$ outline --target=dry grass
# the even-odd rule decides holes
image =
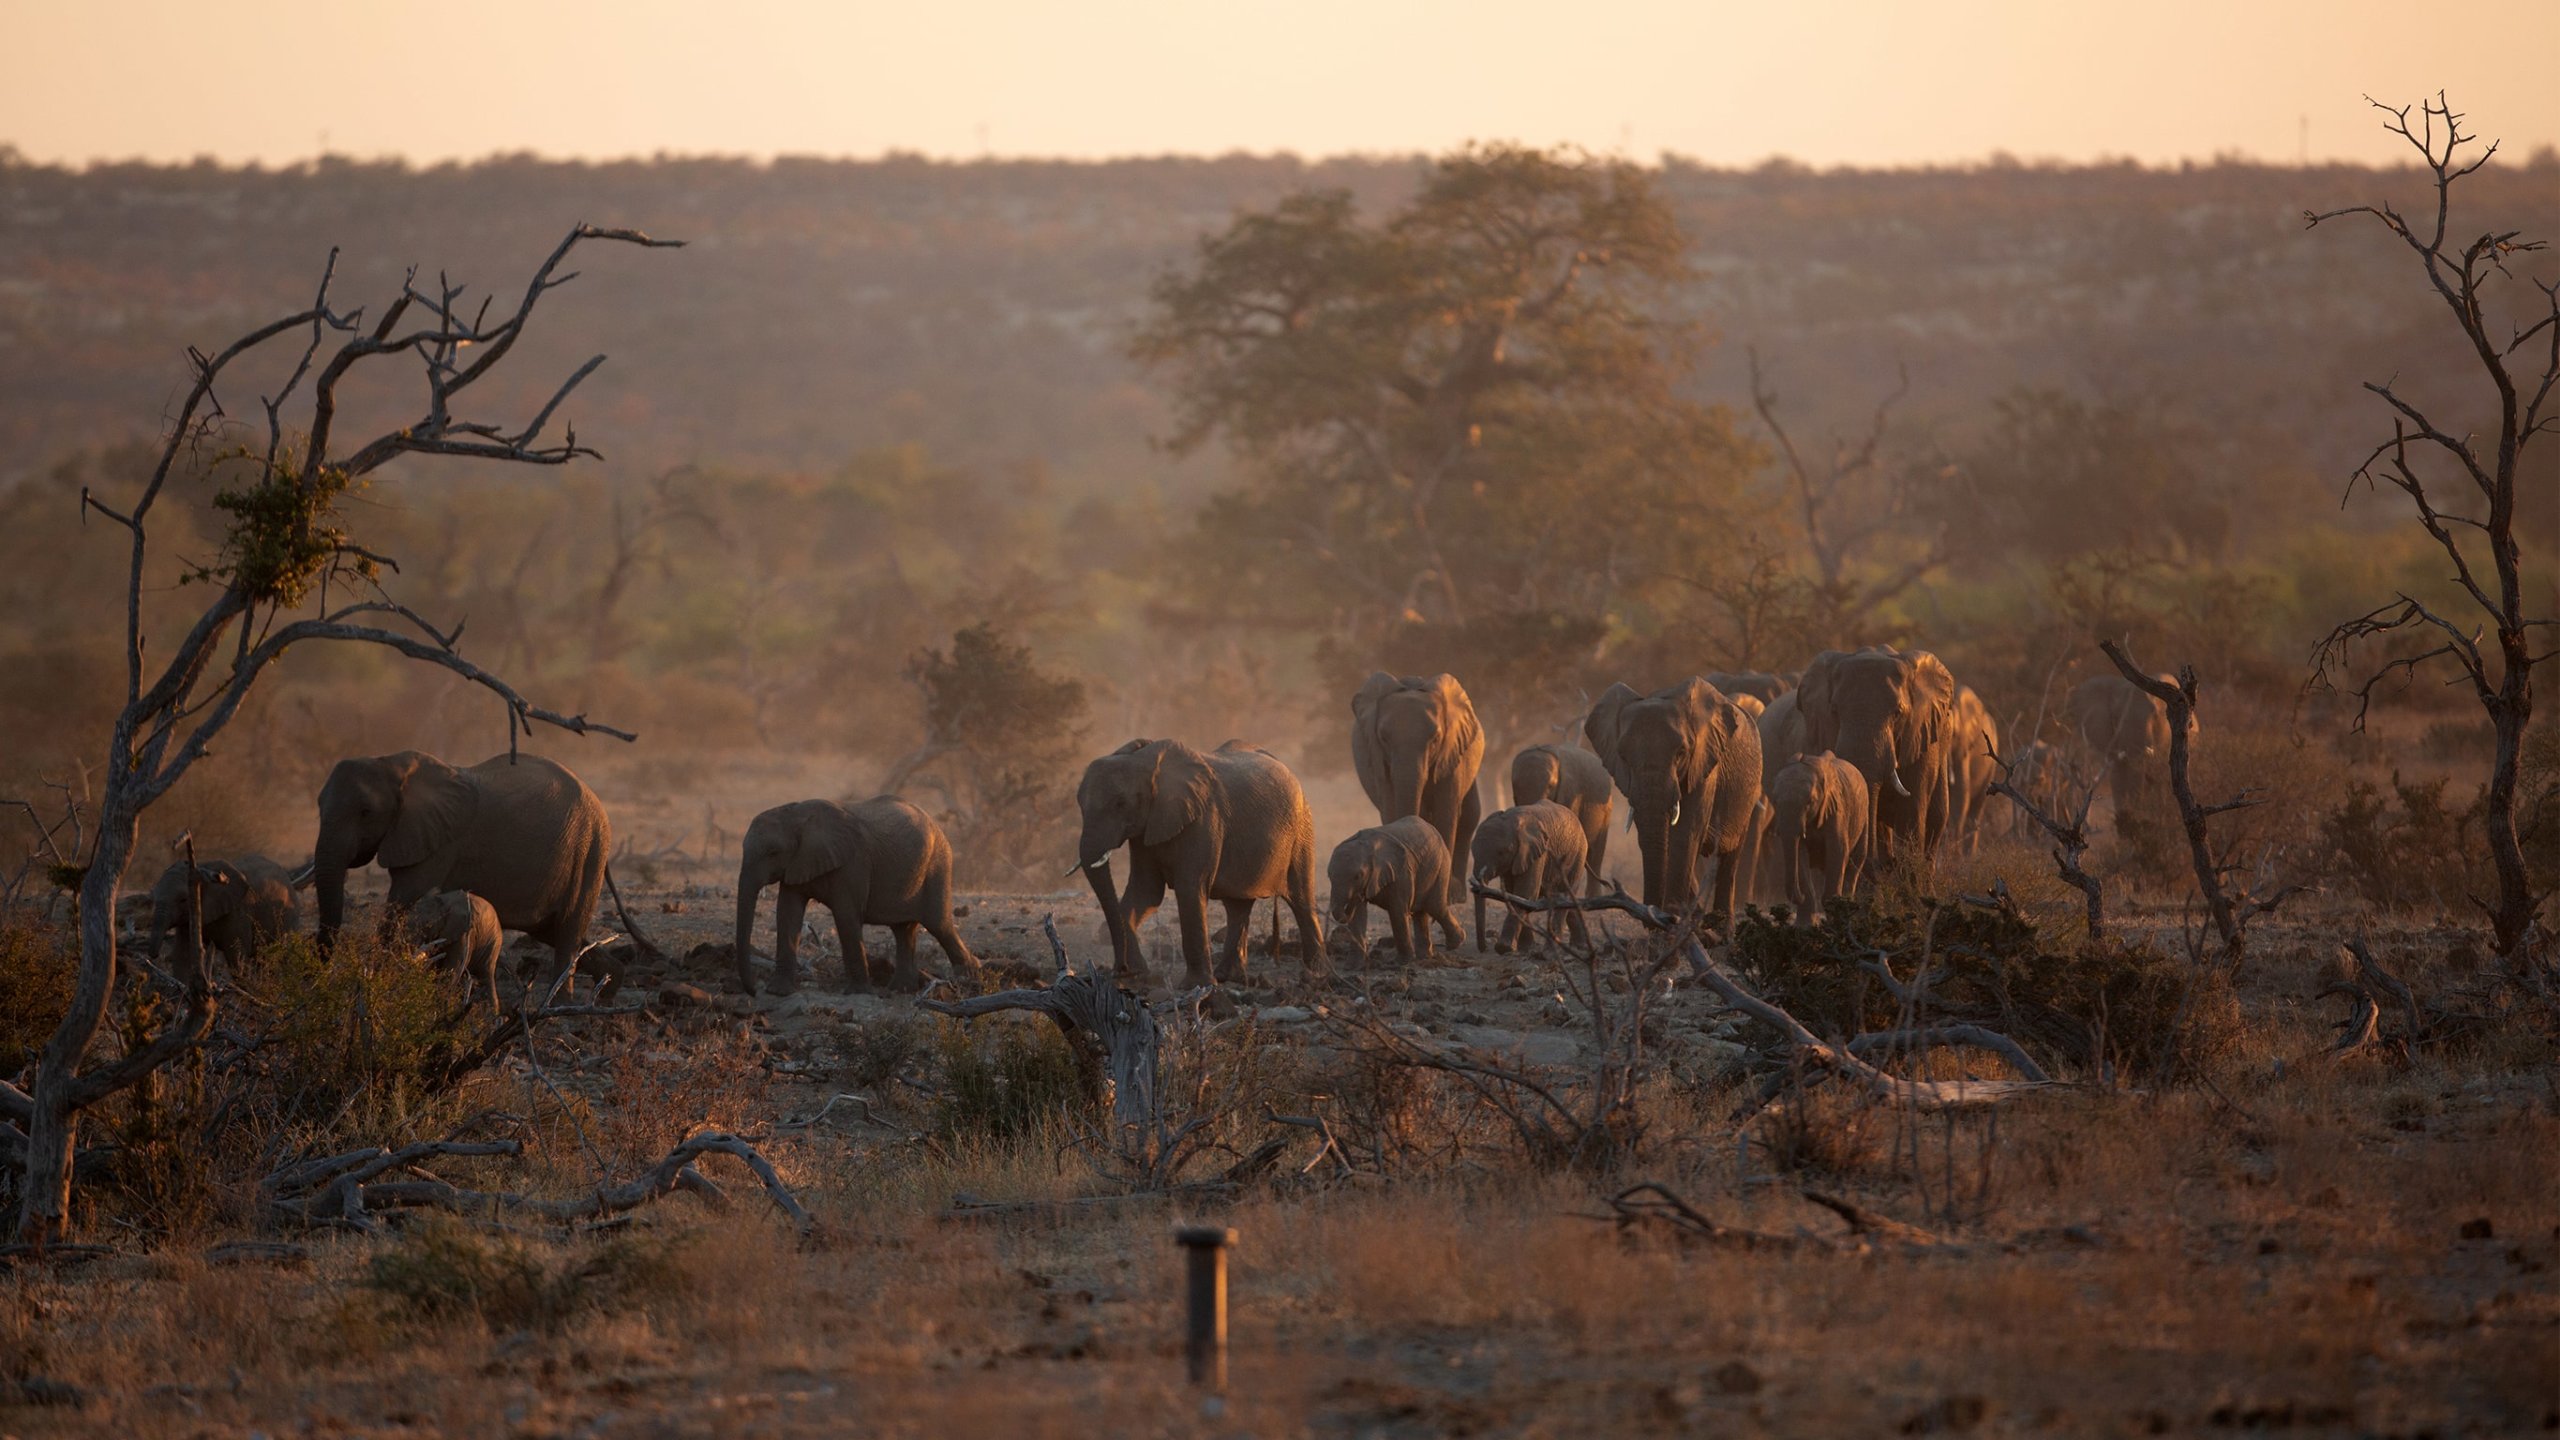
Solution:
[[[2296,928],[2242,979],[2238,1038],[2204,1083],[2140,1093],[2071,1087],[1953,1120],[1918,1116],[1821,1085],[1737,1127],[1743,1080],[1648,1084],[1641,1169],[1601,1180],[1536,1172],[1444,1078],[1374,1065],[1319,1027],[1239,1029],[1252,1043],[1186,1060],[1251,1091],[1256,1103],[1219,1121],[1238,1140],[1263,1133],[1258,1108],[1316,1107],[1379,1143],[1383,1174],[1290,1179],[1313,1151],[1302,1141],[1271,1180],[1212,1210],[1235,1229],[1233,1395],[1214,1420],[1180,1382],[1177,1255],[1167,1234],[1196,1204],[1149,1197],[964,1224],[943,1218],[955,1196],[1052,1203],[1105,1192],[1061,1115],[1013,1125],[946,1125],[953,1035],[892,1041],[907,1012],[875,999],[841,1019],[676,1011],[672,1033],[626,1022],[560,1030],[547,1065],[565,1100],[513,1069],[486,1075],[466,1103],[511,1113],[533,1154],[507,1181],[562,1195],[631,1171],[701,1123],[751,1132],[823,1222],[813,1245],[770,1217],[732,1161],[705,1162],[738,1203],[724,1214],[679,1195],[601,1233],[445,1218],[378,1238],[316,1234],[307,1267],[211,1265],[204,1248],[244,1223],[236,1210],[85,1268],[0,1273],[0,1379],[78,1386],[80,1406],[0,1405],[0,1433],[172,1437],[284,1432],[459,1435],[1200,1434],[1204,1435],[2154,1433],[2259,1429],[2311,1434],[2532,1432],[2551,1416],[2560,1255],[2560,1115],[2549,1030],[2524,1014],[2460,1049],[2329,1063],[2331,931]],[[1595,1219],[1611,1185],[1657,1178],[1730,1226],[1836,1238],[1841,1222],[1799,1195],[1808,1184],[1936,1232],[1947,1246],[1731,1253]],[[1475,967],[1445,967],[1370,985],[1387,1014],[1447,1021]],[[2446,935],[2386,930],[2377,950],[2422,983],[2462,980]],[[867,1101],[816,1126],[783,1125],[847,1088]],[[1544,1005],[1542,962],[1523,961],[1513,1007]],[[1978,1055],[1925,1061],[1984,1073]]]

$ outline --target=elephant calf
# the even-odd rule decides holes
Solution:
[[[1549,800],[1570,810],[1584,834],[1584,868],[1590,880],[1584,893],[1597,894],[1601,886],[1614,798],[1611,778],[1599,756],[1590,750],[1572,745],[1543,744],[1525,748],[1513,759],[1511,771],[1512,804],[1519,807]]]
[[[843,952],[847,989],[868,991],[879,980],[904,991],[923,988],[915,938],[919,928],[931,933],[955,968],[975,975],[980,963],[955,932],[951,896],[952,851],[944,832],[926,812],[895,796],[881,796],[849,806],[826,800],[795,801],[766,810],[749,822],[737,887],[736,954],[740,987],[754,993],[751,936],[761,892],[777,885],[774,994],[793,993],[801,982],[795,949],[809,900],[829,908]],[[861,935],[863,925],[886,926],[896,939],[896,968],[887,976],[874,975]]]
[[[1830,897],[1847,894],[1860,881],[1867,847],[1871,804],[1864,777],[1857,767],[1826,751],[1811,756],[1797,755],[1775,773],[1770,798],[1773,810],[1767,852],[1782,868],[1789,903],[1795,908],[1798,924],[1809,924]]]
[[[191,924],[187,862],[180,860],[165,870],[152,889],[152,949],[186,968],[198,964],[201,956],[192,948],[199,934],[204,946],[220,953],[227,964],[237,969],[273,940],[299,930],[301,909],[286,869],[262,857],[251,856],[237,860],[198,863],[200,903]]]
[[[1508,893],[1530,899],[1571,898],[1586,867],[1586,841],[1583,828],[1572,811],[1553,801],[1540,800],[1499,811],[1483,820],[1473,840],[1472,877]],[[1505,921],[1499,943],[1491,947],[1507,954],[1516,951],[1524,922],[1516,910]],[[1476,945],[1479,951],[1487,950],[1486,898],[1480,893],[1475,898]],[[1584,918],[1577,908],[1564,912],[1578,944],[1590,944]]]
[[[1328,864],[1333,920],[1356,941],[1364,937],[1366,909],[1373,904],[1386,912],[1397,955],[1409,964],[1419,954],[1433,954],[1431,922],[1439,922],[1453,950],[1465,939],[1447,904],[1452,858],[1434,825],[1416,815],[1364,829],[1339,843]]]
[[[437,962],[442,969],[463,974],[470,983],[470,1000],[482,1003],[493,1016],[499,1007],[496,983],[496,965],[504,946],[504,934],[494,907],[485,899],[465,891],[449,890],[425,896],[407,911],[407,931],[416,944],[442,946]]]

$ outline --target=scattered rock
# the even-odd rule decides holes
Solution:
[[[1533,1065],[1565,1065],[1574,1063],[1581,1048],[1573,1037],[1548,1031],[1520,1031],[1462,1024],[1454,1029],[1455,1038],[1466,1046],[1506,1057],[1517,1057]]]
[[[2491,1219],[2487,1217],[2478,1217],[2467,1221],[2460,1228],[2460,1238],[2467,1240],[2482,1240],[2494,1238],[2494,1229]]]
[[[709,1006],[715,1003],[715,996],[694,984],[675,982],[661,987],[657,993],[658,1003],[668,1007],[695,1006]]]
[[[1718,1390],[1729,1395],[1755,1394],[1763,1388],[1764,1381],[1755,1369],[1737,1358],[1719,1366],[1712,1374],[1712,1379]]]
[[[1254,1019],[1260,1024],[1295,1024],[1308,1022],[1314,1018],[1313,1011],[1307,1007],[1291,1005],[1261,1006],[1254,1013]]]

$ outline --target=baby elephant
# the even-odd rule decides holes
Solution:
[[[1870,803],[1866,782],[1856,767],[1827,751],[1814,755],[1797,755],[1772,778],[1770,796],[1774,812],[1766,851],[1779,865],[1799,924],[1810,924],[1829,897],[1847,894],[1858,884],[1865,859]]]
[[[1476,880],[1514,895],[1529,899],[1572,898],[1586,864],[1586,834],[1574,811],[1553,801],[1543,800],[1511,807],[1484,818],[1472,843],[1472,873]],[[1507,954],[1517,950],[1524,920],[1518,911],[1509,913],[1496,949]],[[1479,893],[1475,898],[1477,949],[1487,949],[1486,897]],[[1589,945],[1588,929],[1578,908],[1563,912],[1578,944]]]
[[[236,861],[215,861],[199,863],[200,924],[190,925],[188,867],[183,859],[171,865],[153,886],[151,948],[190,968],[200,959],[193,951],[194,936],[200,933],[204,946],[217,952],[235,969],[251,959],[264,945],[298,930],[301,911],[287,871],[263,857],[249,856]]]
[[[777,884],[774,994],[792,994],[801,983],[795,949],[809,900],[829,908],[843,949],[847,989],[868,991],[877,980],[909,992],[923,987],[915,940],[919,927],[930,932],[955,968],[975,975],[980,964],[954,930],[951,894],[952,850],[942,828],[923,810],[895,796],[881,796],[849,806],[826,800],[793,801],[758,814],[747,829],[737,891],[736,954],[740,987],[753,994],[751,935],[761,891]],[[895,970],[887,976],[874,975],[860,933],[865,924],[891,928],[896,944]]]
[[[1328,863],[1332,915],[1341,931],[1357,941],[1365,937],[1366,908],[1373,904],[1385,911],[1398,957],[1409,963],[1416,957],[1416,939],[1423,956],[1434,953],[1430,922],[1439,922],[1453,949],[1463,943],[1464,936],[1447,905],[1451,865],[1448,849],[1434,826],[1416,815],[1356,832],[1336,847]]]
[[[408,934],[417,944],[443,946],[436,962],[443,970],[465,974],[470,984],[469,1000],[482,1003],[493,1016],[500,1007],[494,973],[505,940],[496,912],[487,900],[468,892],[453,889],[424,896],[407,913]]]

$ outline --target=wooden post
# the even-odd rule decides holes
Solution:
[[[1223,1227],[1190,1225],[1177,1228],[1176,1241],[1187,1251],[1187,1351],[1191,1381],[1223,1395],[1227,1380],[1227,1314],[1226,1253],[1235,1240],[1235,1231]]]

